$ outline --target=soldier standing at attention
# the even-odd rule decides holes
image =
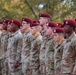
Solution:
[[[50,14],[46,13],[40,13],[39,16],[39,20],[40,24],[42,27],[41,33],[43,41],[42,42],[40,50],[40,70],[42,75],[45,75],[46,73],[45,66],[45,62],[44,64],[45,60],[45,49],[44,51],[45,47],[47,36],[45,35],[47,26],[46,25],[50,20]]]
[[[34,22],[31,27],[31,33],[32,31],[33,38],[31,46],[30,57],[30,63],[31,75],[40,75],[40,69],[39,71],[40,63],[39,57],[41,44],[42,40],[42,37],[40,33],[40,26],[38,22],[34,23],[36,22]]]
[[[0,44],[1,42],[0,46],[1,52],[2,64],[3,65],[2,68],[2,75],[7,75],[9,73],[7,71],[6,58],[7,47],[8,43],[9,33],[7,29],[9,19],[4,19],[3,22],[2,26],[3,30],[0,38]]]
[[[73,70],[73,74],[71,75],[75,75],[76,74],[76,62],[74,68]],[[75,58],[75,63],[76,61],[76,60]],[[76,49],[76,48],[75,47],[75,49]]]
[[[32,37],[31,30],[30,26],[32,25],[32,20],[30,18],[26,18],[26,17],[22,19],[22,25],[21,29],[20,29],[23,34],[23,38],[22,51],[21,55],[22,69],[23,75],[31,75],[30,72],[29,63],[30,65],[30,55],[31,45],[31,41]]]
[[[0,23],[0,36],[1,34],[3,29],[2,26],[3,22],[1,20]]]
[[[45,61],[46,71],[46,75],[54,75],[54,49],[55,43],[54,38],[54,34],[52,30],[54,30],[52,29],[57,27],[57,23],[55,22],[50,22],[48,23],[47,24],[46,34],[47,38],[45,47],[44,51],[45,49]]]
[[[74,73],[76,63],[75,59],[76,61],[76,36],[74,31],[76,26],[76,24],[75,20],[64,20],[64,29],[65,35],[67,32],[68,36],[66,39],[66,40],[63,51],[62,59],[61,66],[61,70],[62,74],[60,75],[74,75],[72,74],[76,75],[75,71]]]
[[[56,28],[54,29],[53,30],[54,34],[54,38],[56,42],[54,49],[54,75],[61,75],[61,62],[63,51],[64,46],[65,44],[64,33],[64,29],[62,28]]]
[[[45,36],[46,28],[47,28],[46,25],[50,20],[51,16],[50,18],[50,14],[46,13],[40,13],[39,16],[39,20],[40,24],[42,27],[41,35],[44,37]]]
[[[76,33],[76,27],[75,29],[75,35]],[[76,23],[76,19],[74,19],[75,21]]]
[[[1,61],[2,57],[1,59],[2,54],[0,49],[0,75],[2,75],[2,59]],[[1,20],[0,22],[0,38],[3,30],[2,25],[3,24]],[[1,46],[1,43],[0,45]],[[1,48],[2,47],[0,47],[0,48]]]
[[[10,27],[11,31],[12,31],[12,33],[8,40],[7,52],[8,62],[9,71],[9,75],[22,75],[21,62],[21,56],[22,42],[22,35],[19,30],[20,26],[21,26],[21,22],[20,21],[15,19],[16,20],[12,20]]]

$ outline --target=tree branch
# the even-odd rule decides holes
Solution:
[[[31,6],[27,0],[25,0],[25,2],[29,8],[30,8],[32,12],[35,17],[36,19],[37,17],[37,16],[34,10]]]

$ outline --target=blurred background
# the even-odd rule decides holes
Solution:
[[[3,20],[1,19],[7,18],[12,19],[13,18],[20,19],[20,20],[24,17],[29,17],[33,19],[38,19],[39,17],[38,16],[40,12],[47,12],[51,15],[52,19],[52,21],[61,22],[62,22],[63,18],[64,19],[72,18],[70,19],[74,18],[72,19],[76,18],[76,0],[0,0],[0,20]]]

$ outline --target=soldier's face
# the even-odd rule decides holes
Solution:
[[[43,31],[42,30],[42,26],[39,26],[39,32]]]
[[[16,25],[13,23],[11,23],[10,28],[11,31],[14,32],[16,31],[17,25]]]
[[[54,33],[54,38],[56,42],[58,42],[60,37],[59,36],[57,33]]]
[[[3,23],[2,28],[5,30],[7,30],[7,24],[5,23]]]
[[[51,27],[47,27],[46,31],[46,35],[51,35],[53,32]]]
[[[46,22],[46,18],[42,17],[39,18],[40,25],[44,25]]]
[[[30,24],[24,21],[22,21],[22,25],[21,29],[24,30],[28,29],[29,25]]]
[[[10,33],[11,31],[10,26],[12,25],[8,24],[7,29]]]
[[[65,25],[64,28],[64,32],[66,33],[70,33],[68,32],[72,31],[72,27],[68,26],[70,25]]]
[[[36,27],[31,27],[31,32],[33,36],[37,31]]]
[[[20,31],[23,33],[26,31],[22,29],[22,25],[20,28]]]

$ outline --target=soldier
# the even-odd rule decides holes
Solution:
[[[1,55],[1,50],[0,52],[0,75],[2,75],[2,68],[1,57],[2,53]],[[2,25],[2,21],[0,21],[0,36],[1,38],[2,30],[3,30]],[[1,48],[1,47],[0,46],[0,48]]]
[[[42,28],[42,27],[39,21],[40,20],[34,20],[33,23],[38,23],[39,25],[39,31],[41,34]]]
[[[12,31],[12,33],[8,40],[7,52],[8,62],[9,71],[9,75],[22,75],[21,62],[21,56],[22,42],[22,35],[19,30],[20,26],[21,26],[21,22],[20,21],[15,19],[16,20],[12,20],[10,27],[11,31]]]
[[[41,35],[44,36],[46,36],[43,34],[45,34],[47,26],[46,28],[46,24],[50,21],[51,16],[50,18],[50,14],[46,13],[40,13],[39,16],[39,20],[40,24],[42,27]]]
[[[22,50],[21,59],[22,65],[22,69],[23,75],[30,75],[30,71],[29,67],[30,61],[30,57],[31,43],[32,35],[30,29],[31,31],[30,27],[32,24],[32,20],[30,18],[26,18],[26,17],[22,19],[22,25],[21,29],[20,29],[23,34],[23,39]]]
[[[60,75],[70,75],[75,74],[76,75],[75,71],[74,73],[75,68],[73,67],[76,65],[75,62],[76,64],[75,58],[76,60],[76,38],[74,30],[75,30],[76,24],[74,20],[64,20],[64,29],[65,35],[67,32],[68,36],[66,40],[66,42],[64,46],[62,59],[61,66],[61,70],[62,74]]]
[[[45,75],[46,73],[45,66],[45,62],[44,64],[45,60],[45,50],[44,50],[47,38],[46,34],[45,36],[46,31],[46,27],[47,29],[46,25],[50,20],[50,14],[46,13],[40,13],[39,16],[39,20],[40,24],[42,27],[41,35],[42,35],[43,40],[40,50],[40,70],[42,75]]]
[[[73,70],[73,75],[75,75],[76,73],[76,63]]]
[[[76,27],[75,29],[75,34],[76,32]],[[76,18],[75,21],[76,23]]]
[[[57,23],[55,22],[49,22],[48,24],[47,22],[47,27],[46,32],[47,38],[45,46],[45,50],[44,48],[45,52],[45,61],[46,71],[46,75],[54,75],[54,56],[53,58],[54,53],[54,49],[55,43],[53,35],[54,36],[53,30],[52,32],[53,28],[56,28],[57,27]]]
[[[40,68],[40,62],[39,58],[40,50],[42,39],[42,37],[40,33],[40,26],[38,22],[34,23],[33,23],[31,27],[31,31],[33,36],[32,44],[31,45],[30,58],[30,63],[31,75],[40,75],[39,66]]]
[[[4,22],[0,21],[0,35],[1,35],[3,28],[2,27],[2,23]]]
[[[5,19],[3,20],[2,29],[3,27],[2,33],[0,39],[0,44],[1,42],[0,46],[1,52],[2,64],[3,65],[2,69],[2,73],[3,75],[7,75],[8,73],[6,61],[6,57],[7,47],[9,35],[9,32],[7,31],[7,27],[9,19]]]
[[[54,49],[54,75],[61,75],[61,61],[63,52],[64,44],[65,46],[64,33],[64,29],[62,28],[56,28],[53,30],[54,34],[54,38],[56,42]]]

